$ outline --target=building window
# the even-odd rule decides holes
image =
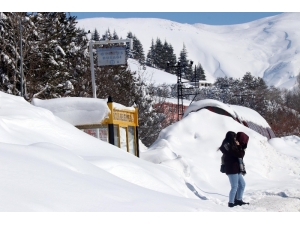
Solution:
[[[126,127],[120,127],[120,148],[126,151],[127,151],[127,136]]]
[[[120,147],[119,144],[119,126],[118,125],[114,125],[114,145],[118,147]]]
[[[135,127],[131,126],[128,126],[128,142],[129,152],[134,155],[135,155],[136,150],[135,139]]]

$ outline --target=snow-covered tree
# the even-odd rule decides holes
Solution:
[[[127,37],[128,38],[132,38],[133,42],[133,48],[131,52],[132,55],[131,56],[132,58],[138,60],[138,62],[142,65],[146,64],[145,63],[145,57],[143,47],[141,43],[137,37],[133,34],[131,33],[133,32],[128,32]]]
[[[39,37],[34,25],[31,20],[28,13],[11,13],[1,13],[0,24],[0,49],[1,58],[0,65],[1,79],[0,90],[12,94],[17,95],[21,95],[21,81],[23,77],[23,94],[27,97],[27,92],[26,79],[30,76],[30,72],[36,67],[39,56],[38,45],[37,45]],[[21,54],[20,43],[22,43],[22,59]],[[21,67],[23,71],[23,75],[21,79]],[[21,58],[22,60],[22,68],[21,65]]]
[[[1,30],[2,30],[0,42],[2,59],[0,67],[2,72],[1,76],[6,83],[5,87],[1,84],[1,89],[8,93],[20,95],[20,49],[17,42],[20,40],[19,29],[19,21],[22,21],[22,46],[24,93],[25,99],[29,100],[33,97],[49,98],[74,95],[74,86],[78,83],[77,79],[86,71],[82,68],[86,65],[87,57],[87,41],[85,37],[85,33],[76,27],[76,17],[69,16],[65,13],[4,13],[1,17]]]
[[[81,62],[86,65],[85,61],[87,57],[86,51],[87,47],[87,41],[84,34],[80,29],[76,28],[76,17],[69,16],[65,13],[38,13],[34,15],[33,20],[37,26],[40,36],[39,50],[41,53],[39,63],[42,69],[35,73],[32,81],[34,85],[31,85],[32,94],[36,93],[46,89],[40,97],[44,98],[48,98],[74,95],[74,83],[80,75],[81,72],[76,68],[79,62]],[[79,39],[84,43],[78,43]],[[72,85],[67,85],[70,81]]]
[[[159,133],[162,129],[162,122],[165,118],[163,114],[160,112],[159,107],[156,106],[160,104],[160,102],[154,99],[157,98],[154,96],[155,88],[152,83],[147,82],[147,77],[143,76],[140,72],[137,77],[137,80],[135,89],[136,93],[135,98],[135,102],[138,107],[139,113],[139,138],[145,145],[149,147],[158,137]]]

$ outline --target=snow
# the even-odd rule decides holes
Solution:
[[[46,100],[42,100],[34,97],[30,104],[47,109],[53,113],[56,116],[66,121],[75,126],[77,125],[94,124],[98,124],[102,122],[106,118],[108,118],[108,114],[110,111],[107,105],[107,99],[86,98],[76,97],[70,98],[59,98]]]
[[[155,85],[170,84],[176,84],[177,82],[177,76],[158,69],[146,66],[141,66],[140,63],[133,59],[128,58],[128,65],[129,70],[136,72],[137,72],[137,75],[141,75],[145,79],[147,83],[154,83]],[[182,79],[182,82],[187,82],[187,80],[186,79]]]
[[[246,189],[244,195],[244,201],[249,201],[251,205],[241,207],[234,210],[243,211],[285,211],[292,208],[299,203],[299,181],[300,169],[299,158],[294,157],[299,155],[299,137],[292,136],[290,137],[270,139],[270,144],[266,138],[252,130],[232,120],[232,118],[210,112],[209,110],[204,109],[197,112],[191,113],[180,121],[166,128],[162,131],[154,144],[146,151],[141,154],[141,158],[159,165],[165,165],[181,173],[185,180],[190,185],[191,189],[196,190],[198,195],[225,207],[228,201],[229,182],[227,177],[219,172],[221,153],[217,150],[225,136],[226,132],[230,130],[235,132],[242,131],[249,135],[250,138],[246,152],[245,161],[246,169],[247,173],[245,177],[246,185]],[[281,198],[285,202],[287,209],[284,204],[274,205]],[[299,206],[296,206],[295,211],[299,211]],[[263,200],[268,199],[268,204]],[[264,202],[265,206],[260,204]]]
[[[108,29],[116,31],[119,36],[126,37],[130,30],[140,41],[143,46],[144,53],[147,55],[152,41],[158,38],[171,44],[177,57],[185,44],[188,54],[188,58],[196,64],[199,62],[205,71],[206,77],[210,82],[214,82],[217,77],[226,77],[241,78],[249,71],[253,76],[263,78],[268,85],[283,88],[292,89],[295,85],[295,76],[299,73],[300,53],[300,33],[298,30],[300,18],[300,12],[289,12],[277,15],[242,24],[217,26],[198,23],[193,25],[189,24],[183,24],[168,20],[151,18],[129,18],[125,19],[105,18],[91,18],[78,20],[77,26],[86,30],[94,30],[95,28],[103,33]],[[160,77],[162,83],[166,81],[166,77]]]
[[[185,117],[190,113],[194,111],[196,111],[200,109],[208,106],[217,107],[223,109],[228,112],[231,116],[235,118],[236,116],[236,115],[233,109],[230,108],[228,104],[225,104],[219,101],[211,99],[207,99],[203,100],[191,103],[191,104],[186,110],[184,113],[183,117]]]
[[[56,52],[59,51],[64,57],[66,55],[63,49],[58,45],[55,47]]]
[[[31,104],[35,106],[47,109],[53,113],[54,115],[71,124],[75,126],[79,125],[96,124],[101,124],[104,119],[108,118],[110,111],[107,105],[107,99],[90,98],[74,97],[68,97],[66,98],[59,98],[46,100],[42,100],[37,98],[32,98]],[[127,107],[121,104],[113,102],[113,108],[117,110],[135,111],[135,107]]]
[[[240,121],[246,121],[252,122],[265,128],[270,128],[270,126],[264,118],[257,112],[256,111],[246,107],[235,105],[230,105],[231,108],[235,111],[237,116]]]
[[[114,146],[88,135],[46,109],[31,104],[19,97],[0,92],[0,157],[1,181],[1,195],[0,212],[64,212],[190,212],[276,212],[280,211],[299,212],[300,182],[299,178],[300,172],[299,154],[300,148],[300,137],[292,136],[272,139],[268,142],[263,136],[236,122],[231,118],[213,113],[205,109],[190,114],[180,121],[164,129],[155,143],[149,149],[142,147],[138,158]],[[245,158],[247,174],[244,201],[250,201],[250,206],[227,208],[229,186],[228,178],[219,171],[221,153],[217,150],[228,130],[246,132],[250,138]],[[83,98],[82,102],[77,98],[68,98],[64,101],[73,106],[81,104],[88,109],[92,104],[106,105],[106,100]],[[56,108],[59,100],[34,100],[39,105],[48,106],[52,110]]]
[[[265,128],[270,128],[270,126],[267,122],[260,114],[253,110],[249,108],[241,106],[235,105],[225,104],[219,101],[212,99],[204,99],[206,100],[195,101],[197,102],[192,102],[189,107],[185,110],[183,117],[185,117],[192,112],[198,111],[198,110],[208,106],[215,107],[222,109],[229,113],[233,118],[238,118],[240,122],[241,121],[247,121],[252,122]]]

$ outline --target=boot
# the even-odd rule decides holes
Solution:
[[[238,200],[236,199],[234,204],[237,205],[241,206],[247,204],[249,205],[250,204],[242,201],[243,200]]]
[[[228,203],[228,207],[232,207],[237,206],[233,203]]]

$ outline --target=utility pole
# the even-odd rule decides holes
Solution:
[[[91,32],[91,36],[89,44],[90,60],[91,75],[92,81],[93,99],[94,98],[96,98],[96,88],[95,81],[94,66],[93,51],[93,45],[92,34]]]
[[[182,76],[184,72],[182,71],[189,65],[183,64],[179,61],[176,66],[170,66],[170,64],[171,63],[167,62],[167,67],[169,68],[174,67],[172,68],[177,68],[177,95],[178,99],[177,106],[177,112],[178,116],[177,119],[179,122],[180,118],[181,115],[181,119],[184,113],[183,101],[183,97],[187,95],[195,95],[193,94],[189,94],[185,93],[184,95],[183,91],[184,89],[188,89],[190,88],[185,88],[183,87],[183,83],[190,83],[188,82],[182,82]],[[193,65],[193,61],[190,61],[190,65],[192,66]]]

